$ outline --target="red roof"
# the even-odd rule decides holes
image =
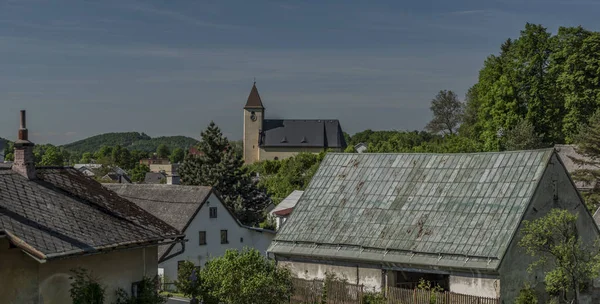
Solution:
[[[256,87],[255,83],[254,83],[246,103],[245,108],[255,108],[264,109],[260,96]]]
[[[290,215],[294,208],[292,208],[294,207],[280,210],[272,213],[278,216],[286,216]]]

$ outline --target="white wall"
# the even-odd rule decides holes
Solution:
[[[274,233],[256,231],[238,225],[238,224],[215,195],[211,194],[207,201],[202,207],[184,233],[187,240],[184,253],[180,254],[165,261],[159,264],[159,267],[164,269],[165,274],[169,280],[173,281],[177,279],[177,262],[187,260],[198,266],[202,266],[212,257],[217,257],[223,255],[227,249],[236,249],[240,250],[246,247],[251,247],[256,249],[266,255],[266,251],[275,235]],[[220,233],[221,230],[228,230],[228,244],[221,244]],[[199,231],[206,231],[206,245],[199,245]],[[217,207],[217,218],[210,218],[209,211],[210,207]],[[170,253],[176,252],[180,249],[180,245],[176,245]]]
[[[469,274],[465,275],[449,275],[449,291],[455,293],[471,295],[483,297],[496,298],[500,298],[500,279],[498,278],[485,277],[477,274]]]

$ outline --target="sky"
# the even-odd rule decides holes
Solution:
[[[37,143],[64,144],[101,133],[137,131],[153,136],[183,135],[197,138],[212,119],[229,139],[237,140],[242,138],[242,110],[255,78],[268,118],[304,119],[339,119],[343,129],[351,134],[364,130],[421,130],[431,117],[428,104],[440,89],[454,90],[461,98],[477,80],[478,72],[487,56],[498,53],[500,44],[508,38],[516,38],[526,22],[542,24],[555,34],[559,26],[582,26],[591,30],[600,30],[600,1],[536,0],[373,1],[281,0],[196,0],[158,1],[106,0],[98,1],[68,0],[0,0],[0,137],[14,140],[17,134],[19,110],[26,109],[30,139]]]

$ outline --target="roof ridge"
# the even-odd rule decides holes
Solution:
[[[545,148],[541,149],[522,150],[508,151],[501,151],[479,152],[461,152],[457,153],[425,152],[396,152],[398,153],[393,152],[379,153],[375,152],[361,153],[354,153],[334,152],[330,152],[327,154],[338,155],[354,154],[359,155],[474,155],[479,154],[483,155],[488,154],[510,154],[528,152],[546,152],[556,150],[553,148]]]

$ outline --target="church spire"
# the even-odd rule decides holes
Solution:
[[[247,100],[247,102],[244,108],[264,109],[260,96],[256,87],[256,82],[254,82],[253,86]]]

